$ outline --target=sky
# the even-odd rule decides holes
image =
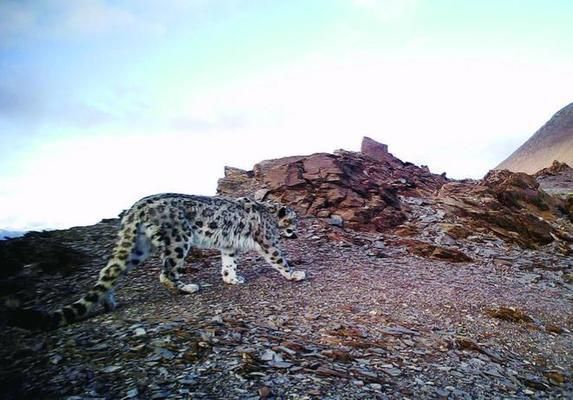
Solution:
[[[455,178],[480,178],[529,138],[552,114],[573,101],[573,1],[565,0],[215,0],[0,0],[0,229],[23,230],[57,228],[90,224],[115,215],[143,196],[163,192],[174,192],[213,195],[226,165],[247,169],[265,159],[338,150],[359,150],[363,135],[387,144],[391,152],[400,159],[429,166],[431,171]]]

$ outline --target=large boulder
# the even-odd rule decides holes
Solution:
[[[368,137],[364,137],[361,144],[361,153],[374,159],[380,161],[386,161],[393,157],[388,151],[388,145],[380,143]]]

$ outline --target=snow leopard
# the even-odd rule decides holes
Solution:
[[[306,279],[306,272],[290,267],[279,247],[280,237],[293,239],[297,237],[296,231],[297,215],[291,208],[275,203],[256,201],[246,197],[241,198],[215,197],[167,193],[145,197],[135,203],[122,217],[118,237],[109,260],[100,273],[96,284],[80,299],[51,313],[28,310],[19,310],[20,314],[12,317],[12,324],[30,329],[53,329],[86,318],[100,303],[106,311],[115,310],[114,289],[119,279],[131,269],[139,265],[155,251],[159,251],[161,262],[160,282],[169,289],[182,293],[193,293],[199,290],[199,284],[183,282],[180,278],[186,255],[192,247],[203,249],[216,249],[220,251],[222,264],[221,275],[226,284],[241,284],[246,280],[238,273],[236,258],[241,252],[252,250],[257,252],[287,280],[300,281]]]

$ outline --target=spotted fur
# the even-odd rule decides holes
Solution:
[[[305,279],[305,272],[293,270],[285,259],[278,243],[281,236],[291,238],[295,237],[296,214],[288,208],[270,203],[257,202],[248,198],[208,197],[168,193],[146,197],[135,203],[122,219],[117,241],[107,265],[100,271],[97,283],[79,300],[52,313],[44,314],[42,318],[35,318],[35,322],[49,328],[58,327],[81,319],[89,315],[100,303],[108,312],[116,307],[113,291],[119,278],[132,268],[139,265],[155,250],[160,250],[162,265],[159,281],[169,288],[184,293],[194,293],[200,288],[197,284],[181,282],[180,276],[184,263],[184,259],[191,247],[220,250],[222,262],[221,276],[227,284],[241,284],[245,281],[237,272],[236,256],[242,251],[255,250],[276,270],[288,280],[298,281]]]

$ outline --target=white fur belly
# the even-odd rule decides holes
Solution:
[[[190,239],[190,243],[191,247],[193,247],[201,249],[214,249],[222,247],[222,246],[216,244],[216,238],[213,236],[208,237],[203,235],[192,235]]]
[[[223,237],[221,232],[215,232],[210,236],[196,234],[191,236],[190,241],[191,247],[202,249],[228,249],[253,250],[257,247],[253,237],[229,236]]]

